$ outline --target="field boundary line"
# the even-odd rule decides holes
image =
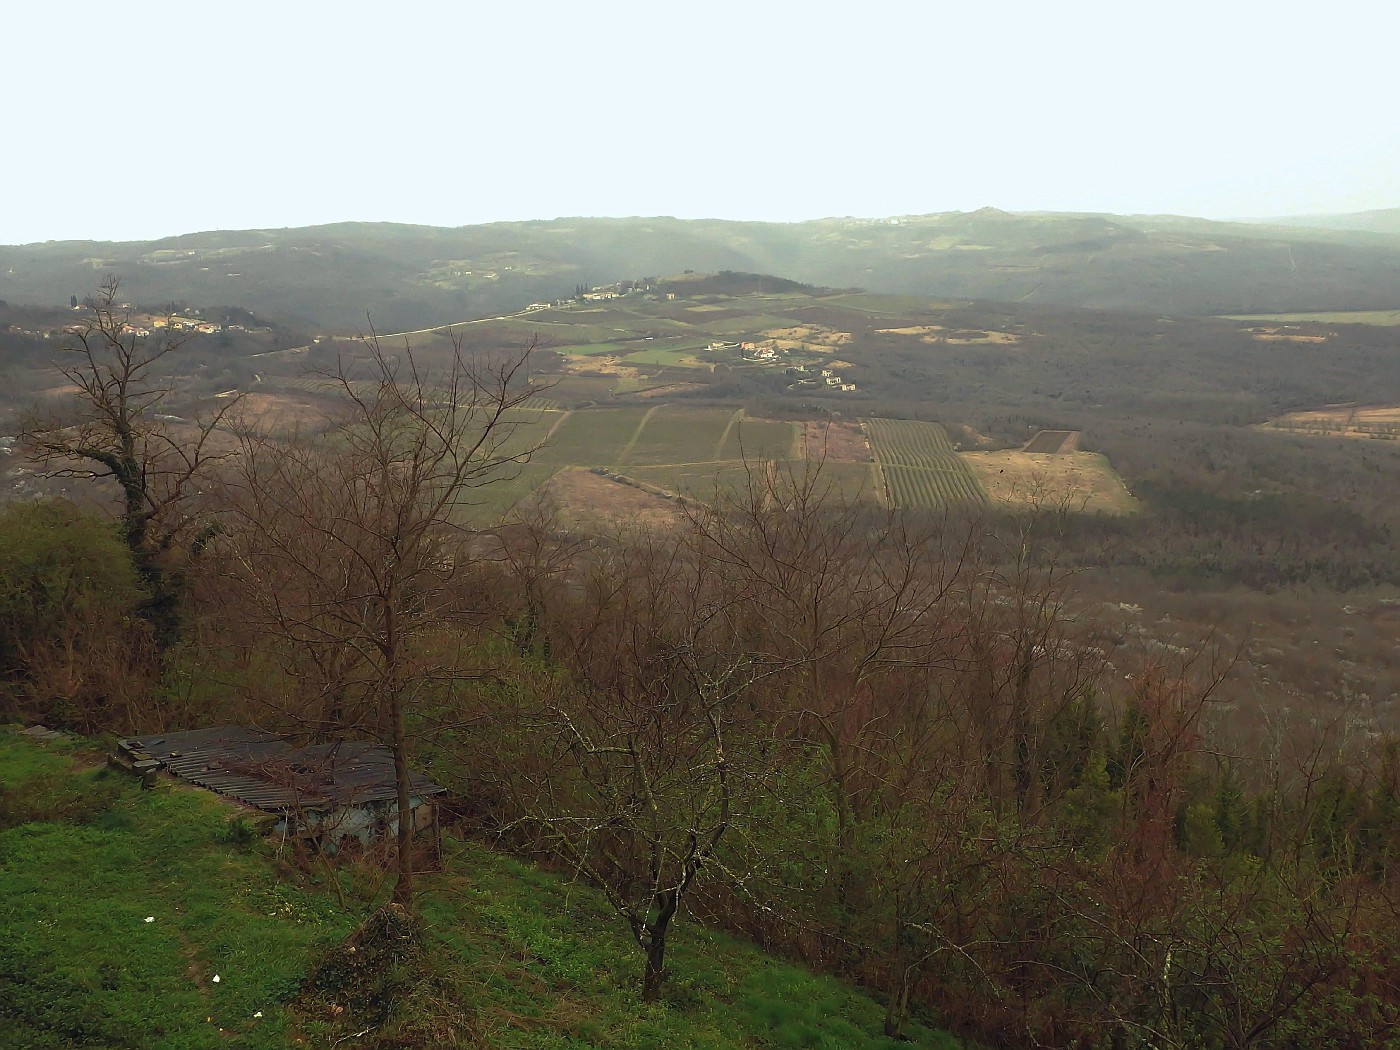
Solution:
[[[618,455],[617,462],[620,465],[624,464],[638,442],[645,427],[653,415],[666,405],[662,404],[651,407],[643,415],[630,439]]]
[[[866,439],[867,446],[872,454],[871,470],[875,485],[874,495],[887,508],[893,508],[894,504],[887,479],[884,473],[878,444],[873,430],[871,417],[859,420],[859,425]]]
[[[713,459],[719,461],[727,440],[736,423],[740,421],[744,415],[744,409],[741,407],[736,409],[729,419],[725,428],[716,444]]]
[[[566,420],[572,416],[574,409],[563,410],[560,417],[550,428],[543,439],[543,443],[547,443],[551,441],[558,429],[563,425]]]

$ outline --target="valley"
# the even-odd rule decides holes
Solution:
[[[730,789],[729,762],[747,763],[741,804],[723,813],[725,869],[694,896],[704,921],[865,983],[883,997],[886,1027],[944,1046],[940,1025],[985,1040],[1005,1016],[972,971],[901,970],[848,944],[895,945],[934,927],[827,885],[832,864],[865,893],[888,882],[923,907],[960,878],[1001,932],[958,943],[1009,988],[1026,952],[1013,935],[1021,900],[1069,871],[1079,888],[1142,877],[1129,841],[1190,892],[1209,895],[1200,872],[1213,870],[1230,893],[1253,892],[1235,864],[1265,855],[1271,835],[1298,835],[1286,875],[1373,903],[1371,883],[1320,880],[1314,811],[1291,808],[1322,779],[1352,800],[1329,831],[1374,858],[1387,748],[1400,732],[1400,441],[1400,334],[1378,302],[1318,294],[1316,314],[1179,312],[1173,290],[1129,308],[831,287],[729,269],[666,272],[557,289],[547,262],[482,264],[460,252],[430,282],[446,296],[486,279],[505,294],[459,313],[460,299],[340,324],[335,294],[284,315],[208,296],[164,312],[133,290],[118,332],[135,348],[180,344],[151,361],[143,420],[162,449],[202,448],[214,465],[190,503],[217,523],[187,585],[187,633],[162,664],[100,660],[144,613],[74,600],[98,619],[55,650],[25,641],[5,687],[14,713],[88,728],[185,726],[252,716],[307,735],[322,718],[387,738],[372,678],[381,647],[366,599],[411,543],[361,558],[359,545],[414,517],[379,506],[415,478],[468,477],[421,533],[413,597],[397,608],[418,627],[404,746],[459,798],[448,856],[500,872],[472,835],[565,871],[579,856],[550,805],[616,804],[618,777],[665,785],[687,843]],[[24,431],[78,435],[82,372],[59,372],[86,311],[61,302],[0,305],[0,510],[19,539],[8,573],[40,572],[38,513],[77,524],[122,511],[121,492],[27,457]],[[347,918],[327,897],[372,899],[373,863],[332,879],[308,854],[296,879],[339,938]],[[271,990],[279,1025],[345,1039],[361,1031],[310,995]],[[1081,979],[1044,970],[1036,995],[1072,998],[1087,1030],[1105,1023]],[[623,857],[580,877],[644,926],[618,894],[637,877]],[[510,990],[474,1022],[526,1046]],[[422,880],[434,913],[471,878],[450,863]],[[458,990],[480,974],[436,940],[416,966],[447,967]],[[1284,953],[1294,898],[1242,952]],[[538,1022],[549,1046],[601,1027],[561,1015]],[[432,440],[485,426],[491,439],[471,460]],[[546,947],[531,950],[621,985],[615,967]],[[461,991],[446,991],[411,1017],[465,1017]],[[710,767],[710,710],[741,743]],[[1041,902],[1070,926],[1099,896]],[[622,843],[641,834],[633,806],[605,815]],[[809,779],[807,763],[848,755],[857,771]],[[383,396],[428,426],[399,433]],[[1380,965],[1366,940],[1347,949],[1358,971]],[[663,1000],[674,1018],[695,985],[672,983]],[[47,632],[48,607],[2,621]],[[1097,926],[1076,937],[1122,952]],[[761,1014],[782,1010],[755,992],[744,1000]],[[625,1007],[608,1005],[610,1023],[632,1031]],[[1092,252],[1125,252],[1114,231]],[[901,993],[927,1011],[900,1018]],[[148,258],[161,268],[210,255]],[[873,1025],[866,1000],[844,1007]]]

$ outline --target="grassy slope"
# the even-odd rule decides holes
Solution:
[[[311,1011],[292,1006],[312,962],[351,931],[369,908],[367,882],[350,886],[346,907],[329,890],[279,879],[268,847],[240,848],[226,831],[231,810],[208,794],[167,784],[143,793],[127,777],[102,770],[72,771],[65,745],[39,745],[0,733],[0,1048],[118,1047],[177,1048],[324,1045],[352,1031],[322,997]],[[455,1032],[460,1045],[500,1047],[889,1047],[902,1046],[878,1036],[881,1008],[866,996],[831,979],[816,977],[716,933],[685,926],[678,931],[665,1003],[643,1007],[636,992],[637,954],[595,894],[474,844],[448,841],[446,871],[424,878],[427,983],[417,982],[393,1027],[443,1046],[444,1032]],[[62,822],[21,822],[27,803],[67,811]],[[945,1034],[916,1028],[914,1046],[955,1047]]]

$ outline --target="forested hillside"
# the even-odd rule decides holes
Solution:
[[[0,300],[53,305],[86,295],[105,272],[118,272],[132,301],[152,305],[178,304],[235,305],[263,314],[323,326],[362,326],[367,313],[389,328],[413,328],[518,310],[530,302],[570,295],[576,287],[688,270],[761,272],[825,286],[858,287],[884,292],[1191,314],[1319,310],[1391,309],[1400,279],[1400,244],[1391,239],[1327,230],[1210,222],[1187,218],[981,211],[883,219],[835,218],[788,224],[659,218],[571,219],[452,228],[353,223],[300,229],[196,233],[148,243],[57,242],[0,249]]]

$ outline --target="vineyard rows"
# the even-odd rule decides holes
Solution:
[[[865,421],[865,426],[885,480],[886,492],[891,506],[903,508],[936,508],[961,503],[986,503],[986,496],[980,484],[967,465],[955,451],[943,428],[936,424],[913,421],[871,418]]]
[[[915,421],[872,418],[865,421],[872,447],[881,463],[929,467],[944,466],[947,456],[954,455],[954,449],[943,428],[937,424]]]
[[[897,465],[883,466],[883,471],[891,504],[899,508],[937,508],[960,503],[986,503],[986,497],[977,479],[959,462],[954,469],[935,469]]]

